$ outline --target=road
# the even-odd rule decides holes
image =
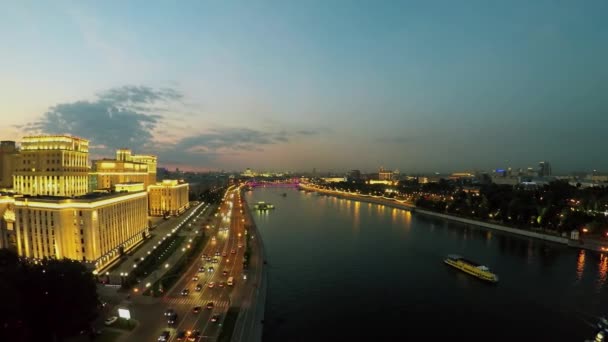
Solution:
[[[247,281],[243,277],[243,260],[245,249],[245,230],[243,214],[238,197],[238,190],[234,189],[227,192],[212,222],[211,228],[206,230],[209,239],[203,250],[171,289],[161,298],[138,296],[134,298],[129,306],[133,318],[139,322],[138,328],[120,339],[126,341],[156,341],[162,332],[166,330],[171,334],[169,341],[176,341],[177,332],[199,330],[202,334],[200,341],[214,341],[218,338],[223,321],[230,306],[239,306],[238,302]],[[176,326],[169,327],[164,312],[171,307],[179,315]],[[218,259],[218,263],[208,262],[201,258],[204,254]],[[235,285],[230,287],[226,284],[228,277],[233,277]],[[202,306],[201,312],[195,314],[192,309],[197,306]],[[204,222],[197,222],[195,228],[204,229]],[[219,315],[219,322],[211,322],[212,315]],[[190,293],[185,296],[180,295],[183,289],[189,289]],[[194,287],[198,284],[203,285],[202,290],[197,292]],[[205,309],[206,305],[211,302],[215,305],[212,309]],[[199,267],[205,267],[205,272],[199,273]],[[215,272],[208,272],[208,267],[213,267]],[[198,276],[199,280],[193,282],[193,276]],[[211,282],[215,283],[212,289],[208,286]],[[229,228],[224,230],[219,228]],[[214,255],[219,252],[219,256]]]

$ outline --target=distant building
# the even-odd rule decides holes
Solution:
[[[164,180],[156,184],[148,186],[149,202],[149,211],[151,216],[176,216],[184,212],[189,206],[189,197],[188,199],[189,185],[186,183],[180,182],[176,180]]]
[[[389,170],[385,170],[384,167],[380,167],[379,169],[378,176],[378,180],[389,180],[389,181],[393,179],[393,172]]]
[[[335,183],[344,182],[346,181],[346,177],[324,177],[326,178],[321,178],[324,182],[329,183]]]
[[[17,192],[25,195],[60,196],[78,196],[85,195],[88,191],[88,150],[89,140],[65,135],[48,135],[46,136],[27,136],[23,138],[20,151],[16,159],[13,180],[13,189]]]
[[[249,177],[249,178],[257,176],[257,175],[254,171],[249,168],[245,168],[247,169],[240,175],[244,177]]]
[[[395,182],[391,180],[378,180],[370,179],[367,183],[371,185],[376,184],[393,185],[395,184]]]
[[[13,175],[15,168],[16,161],[18,154],[18,150],[15,141],[0,141],[0,188],[4,188],[4,189],[13,187]]]
[[[349,181],[357,181],[361,180],[361,171],[359,170],[351,170],[348,174],[347,178],[348,178]]]
[[[538,174],[539,177],[547,177],[552,175],[551,167],[550,163],[543,161],[539,163]]]

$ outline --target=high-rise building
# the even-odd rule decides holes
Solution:
[[[13,175],[15,167],[15,162],[17,158],[18,154],[18,150],[14,141],[0,141],[0,188],[12,188],[13,184]]]
[[[164,180],[156,184],[148,186],[149,206],[150,215],[155,216],[176,216],[184,212],[189,206],[189,197],[188,199],[189,185],[186,183],[180,182],[176,180]]]
[[[88,193],[88,140],[65,135],[50,135],[46,136],[30,136],[24,137],[21,143],[21,149],[15,161],[15,169],[13,177],[13,187],[16,192],[26,195],[61,196],[80,196]]]
[[[538,176],[543,177],[547,177],[552,175],[551,167],[550,163],[543,161],[539,163]]]

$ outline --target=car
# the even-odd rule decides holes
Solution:
[[[232,249],[231,252],[231,254],[236,254],[236,250],[234,249]]]
[[[212,260],[212,258],[211,257],[207,257],[206,260],[207,262],[211,262]]]
[[[163,342],[168,341],[170,336],[170,332],[168,331],[163,331],[159,337],[158,336],[158,341],[162,341]]]
[[[169,308],[169,309],[166,310],[164,314],[166,316],[170,316],[174,314],[175,313],[174,309]]]
[[[196,330],[189,332],[188,337],[188,341],[196,341],[201,336],[201,332],[199,330]]]
[[[202,307],[200,306],[195,306],[193,309],[193,313],[199,313],[201,311]]]
[[[210,321],[215,323],[219,322],[220,316],[221,315],[216,315],[218,314],[214,315],[213,315],[210,320]]]
[[[222,281],[220,282],[219,283],[219,287],[221,288],[225,287],[225,283]]]
[[[179,331],[176,337],[176,340],[179,341],[184,341],[186,338],[186,332],[184,331]]]
[[[215,254],[215,256],[220,256],[220,252],[218,251],[216,251]]]
[[[225,252],[221,254],[223,255],[221,256],[226,257],[227,255],[227,253]]]
[[[176,313],[175,313],[170,316],[169,315],[168,322],[167,320],[168,325],[172,325],[176,324],[178,316]]]
[[[212,261],[212,263],[218,263],[219,262],[217,258],[214,258]]]
[[[208,270],[208,272],[213,273],[214,272],[214,268],[213,267],[209,267]]]
[[[202,289],[202,284],[197,284],[195,288],[195,291],[200,292]]]
[[[228,275],[228,271],[225,270],[221,273],[225,276],[227,276]]]
[[[212,238],[213,243],[214,242],[216,241],[216,237],[214,235]]]
[[[199,267],[198,271],[199,273],[203,273],[205,272],[205,268],[206,267],[203,266]]]
[[[244,245],[240,244],[239,243],[238,248],[243,248],[243,246]]]
[[[205,253],[203,253],[201,257],[201,258],[205,259],[209,256]]]
[[[183,296],[187,296],[189,293],[189,289],[184,289],[181,291],[181,295]]]
[[[118,319],[118,317],[116,316],[111,316],[104,320],[104,324],[107,326],[114,324]]]
[[[192,281],[198,281],[199,279],[199,277],[197,276],[193,276]]]
[[[214,288],[215,284],[214,282],[210,282],[208,285],[209,288]]]
[[[214,304],[213,302],[209,302],[208,304],[207,302],[206,308],[208,309],[212,309],[214,308]]]

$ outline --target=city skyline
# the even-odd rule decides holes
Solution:
[[[602,17],[607,5],[599,1],[585,4],[543,2],[497,5],[469,1],[465,7],[448,4],[363,3],[354,7],[341,2],[327,3],[203,4],[185,2],[181,8],[126,5],[124,12],[109,4],[70,4],[46,5],[3,4],[0,19],[6,46],[1,65],[3,91],[0,95],[0,139],[21,141],[21,137],[35,133],[67,133],[91,140],[92,159],[112,156],[115,149],[125,147],[159,156],[159,166],[189,170],[242,170],[246,168],[284,170],[375,170],[380,166],[410,172],[452,171],[536,166],[542,159],[550,162],[555,173],[608,169],[602,146],[608,100],[603,98],[608,78],[604,64],[608,51],[601,43],[608,39]]]

